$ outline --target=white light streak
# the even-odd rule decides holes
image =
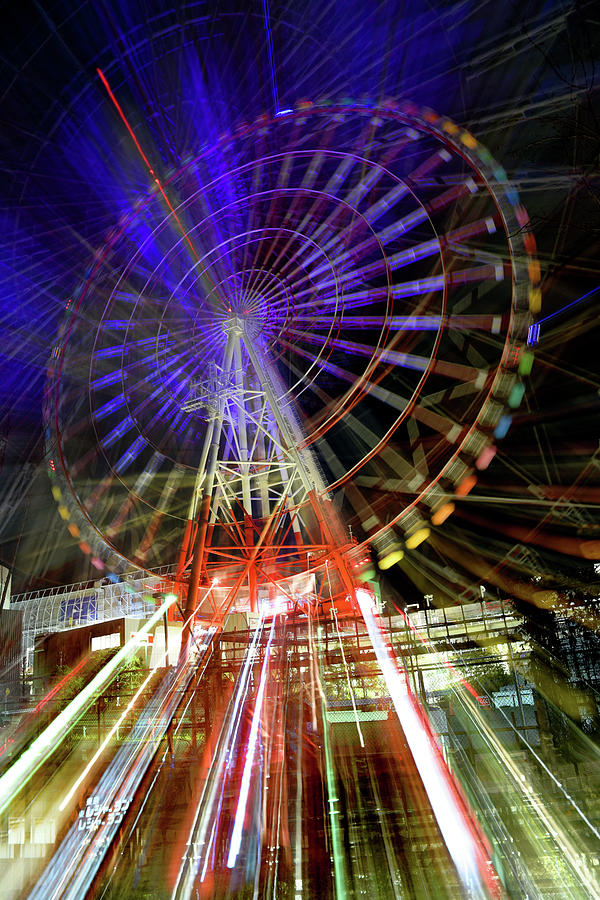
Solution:
[[[120,666],[124,664],[140,645],[142,639],[160,620],[165,613],[176,601],[175,595],[170,595],[151,617],[102,669],[56,717],[31,745],[0,779],[0,812],[8,805],[17,793],[56,747],[62,742],[77,719],[97,694],[101,692]]]
[[[460,877],[472,896],[489,897],[482,882],[481,866],[486,862],[474,831],[461,806],[459,798],[452,789],[449,774],[444,768],[442,758],[424,724],[409,693],[405,679],[401,674],[384,638],[372,608],[372,601],[368,592],[357,588],[356,596],[383,675],[406,738],[448,850],[455,864]]]
[[[118,729],[122,724],[127,715],[133,708],[139,697],[153,676],[156,669],[152,668],[149,673],[133,696],[121,715],[111,729],[70,789],[59,806],[59,811],[63,811],[72,798],[78,788],[103,752]],[[161,663],[165,660],[164,654]]]
[[[242,831],[250,784],[251,773],[253,767],[266,683],[266,677],[269,660],[270,650],[275,628],[276,618],[273,619],[263,662],[248,742],[246,756],[238,802],[227,862],[227,868],[233,868],[241,845]]]

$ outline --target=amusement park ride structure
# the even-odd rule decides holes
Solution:
[[[159,182],[103,73],[99,73],[155,182],[155,190],[119,221],[71,299],[50,366],[46,406],[53,491],[69,530],[100,572],[174,565],[178,589],[186,591],[185,619],[198,611],[198,591],[204,587],[203,609],[221,617],[236,604],[257,611],[263,599],[311,593],[324,602],[346,603],[359,573],[374,573],[369,545],[384,570],[420,544],[453,513],[455,498],[467,495],[491,460],[524,395],[523,377],[532,368],[528,329],[540,303],[539,270],[527,214],[502,170],[474,137],[447,119],[409,104],[299,103],[298,108],[242,125]]]
[[[21,595],[1,590],[4,681],[0,678],[0,900],[260,900],[356,900],[372,898],[600,900],[598,849],[598,592],[592,579],[598,454],[588,415],[597,405],[592,314],[556,319],[595,293],[593,165],[593,60],[598,56],[592,4],[414,4],[341,4],[149,2],[41,3],[9,11],[3,56],[4,270],[3,422],[0,437],[3,558]],[[549,308],[541,314],[542,273]]]
[[[350,597],[355,583],[345,553],[349,544],[327,491],[319,466],[304,438],[275,367],[255,341],[261,329],[261,298],[241,298],[222,325],[227,336],[222,365],[211,363],[209,380],[195,384],[183,408],[206,417],[207,427],[176,578],[181,582],[186,566],[190,566],[184,621],[204,612],[223,620],[230,610],[258,612],[291,610],[308,603],[344,605],[344,597]],[[210,586],[203,602],[204,609],[197,607],[200,585]],[[321,588],[318,598],[314,581],[319,571]],[[330,565],[336,569],[337,580],[328,573]],[[225,458],[219,453],[224,438]]]
[[[487,467],[523,396],[523,378],[531,367],[528,329],[539,306],[539,268],[527,215],[501,169],[471,134],[432,112],[401,103],[303,102],[292,110],[245,124],[159,182],[103,75],[109,95],[153,178],[154,190],[121,218],[70,301],[49,369],[46,409],[53,493],[70,533],[99,572],[116,582],[128,566],[172,565],[169,598],[155,614],[176,610],[184,629],[174,684],[187,691],[214,635],[226,632],[228,615],[242,612],[253,622],[233,696],[246,697],[251,676],[257,686],[248,747],[256,747],[264,696],[270,696],[266,680],[271,649],[282,663],[304,641],[307,649],[295,661],[296,682],[321,683],[313,656],[313,622],[334,623],[346,666],[340,621],[354,623],[376,659],[453,867],[468,896],[496,896],[499,883],[486,846],[399,667],[368,583],[376,577],[371,552],[384,570],[425,541],[476,483],[476,471]],[[233,737],[243,720],[230,704],[191,831],[173,897],[191,897],[214,857]],[[247,750],[225,870],[236,868],[254,750]],[[330,811],[336,895],[345,896],[340,834],[333,805]],[[163,730],[169,730],[176,709],[167,691],[157,707]],[[96,876],[94,866],[74,874],[71,890]],[[338,802],[326,745],[330,803]],[[287,645],[299,624],[304,637]]]

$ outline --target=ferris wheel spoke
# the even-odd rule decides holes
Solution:
[[[338,456],[325,437],[318,438],[318,451],[319,455],[324,461],[331,472],[335,481],[338,481],[344,478],[346,474],[346,470],[344,466],[340,461]]]
[[[140,291],[132,288],[126,291],[123,286],[114,289],[111,293],[110,300],[113,305],[124,303],[127,305],[138,306],[140,297]],[[139,264],[135,269],[143,278],[146,285],[152,277],[152,270],[140,269]],[[100,328],[107,326],[108,322],[100,324]],[[148,320],[150,323],[152,320]]]
[[[328,337],[323,340],[317,335],[296,329],[290,328],[288,332],[298,337],[305,343],[311,343],[347,352],[352,357],[356,355],[368,358],[375,362],[388,363],[397,366],[423,372],[429,370],[438,374],[461,381],[474,381],[478,387],[482,387],[487,377],[487,371],[459,363],[447,362],[441,359],[426,357],[397,351],[391,348],[379,348],[337,338]]]
[[[377,240],[385,247],[390,241],[410,232],[417,226],[426,221],[428,217],[428,213],[423,207],[419,206],[379,232],[376,233]]]
[[[148,382],[156,382],[157,379],[162,382],[165,389],[169,390],[174,381],[176,384],[176,389],[172,393],[178,393],[185,389],[185,385],[180,382],[181,376],[185,374],[187,369],[191,366],[195,366],[194,362],[188,350],[186,350],[169,358],[169,371],[164,374],[162,372],[149,374],[147,378]],[[182,357],[186,361],[176,368],[172,368],[174,364],[178,362]]]
[[[317,194],[310,209],[296,225],[293,232],[282,247],[278,255],[274,260],[274,266],[281,266],[281,274],[292,281],[307,268],[309,268],[312,261],[310,256],[303,260],[304,255],[311,249],[314,253],[319,246],[318,241],[318,235],[313,235],[312,231],[314,222],[319,216],[319,209],[328,203],[328,198]],[[291,221],[296,208],[300,204],[299,200],[286,209],[286,218]],[[294,241],[300,234],[305,239],[294,248],[292,254],[288,252]]]
[[[119,424],[113,427],[110,432],[101,439],[102,447],[106,450],[110,448],[115,442],[133,428],[137,428],[136,423],[129,413]]]
[[[364,375],[359,378],[355,373],[326,359],[320,358],[295,345],[288,345],[293,348],[296,355],[308,360],[315,369],[320,369],[335,377],[342,384],[351,385],[346,390],[341,398],[330,398],[329,405],[321,409],[319,413],[308,419],[307,424],[311,431],[319,433],[324,423],[332,417],[336,408],[342,407],[349,402],[351,397],[360,394],[369,394],[381,401],[386,405],[401,412],[405,410],[409,403],[408,399],[394,391],[384,388]],[[323,399],[327,397],[326,392],[320,392],[318,385],[304,375],[307,388]]]
[[[267,211],[266,219],[264,223],[262,222],[257,209],[252,203],[249,208],[249,218],[246,226],[249,232],[257,231],[259,226],[263,224],[268,228],[269,214]],[[252,167],[252,182],[249,192],[250,197],[258,194],[262,173],[262,171],[258,162]],[[247,243],[244,248],[242,266],[244,270],[248,268],[248,262],[250,247]],[[259,256],[263,247],[267,245],[267,257],[270,250],[262,235],[259,240],[256,252]]]
[[[323,253],[328,254],[329,250],[338,244],[339,238],[335,236],[321,244],[321,239],[334,230],[333,226],[339,218],[349,213],[346,208],[337,206],[313,231],[309,230],[309,236],[319,249],[313,250],[304,261],[305,266],[309,266]],[[357,161],[351,157],[343,160],[323,192],[324,195],[336,197],[337,186],[345,181],[348,174]]]
[[[401,475],[405,481],[411,484],[422,484],[426,476],[421,469],[412,463],[392,444],[386,441],[382,441],[381,436],[377,434],[353,414],[349,412],[348,419],[348,427],[352,435],[360,438],[369,452],[370,458],[378,451],[381,455],[381,459],[393,467],[393,471]],[[361,463],[360,469],[364,468]]]
[[[298,278],[303,279],[313,278],[313,272],[311,268],[313,253],[316,258],[322,257],[323,253],[321,246],[317,243],[310,230],[303,227],[303,223],[294,224],[292,215],[294,208],[285,206],[286,220],[290,225],[281,229],[281,235],[286,240],[272,241],[270,246],[277,247],[277,255],[271,258],[271,267],[276,268],[281,277],[296,284]],[[269,273],[266,265],[263,270],[263,284]],[[321,200],[313,204],[314,207],[325,201]],[[304,255],[309,252],[308,258]]]
[[[329,265],[334,266],[342,272],[344,263],[354,258],[359,259],[379,245],[376,235],[370,231],[370,223],[354,209],[343,209],[330,217],[328,230],[319,230],[319,234],[310,235],[315,241],[319,238],[325,238],[317,244],[321,253],[313,252],[305,262],[308,266],[317,261],[320,255],[327,258]],[[344,225],[340,223],[336,228],[333,227],[343,215],[347,221],[349,216],[351,220]],[[326,268],[322,265],[313,271],[313,275],[318,275]],[[358,243],[359,233],[367,231],[368,236]],[[352,247],[352,254],[348,253],[348,247]]]
[[[424,205],[429,215],[435,216],[447,209],[450,205],[462,200],[468,195],[477,196],[479,189],[474,177],[468,177],[451,186],[445,191],[426,201],[424,201]]]
[[[95,445],[83,453],[80,450],[78,457],[72,464],[70,472],[70,481],[72,482],[78,478],[80,474],[93,464],[100,457],[102,452],[99,446]]]
[[[357,160],[351,155],[344,155],[335,171],[326,183],[322,193],[332,196],[337,196],[339,190],[345,182]],[[313,238],[315,239],[327,230],[329,224],[326,220],[317,228]]]
[[[317,293],[331,289],[342,290],[365,284],[368,280],[377,276],[384,275],[389,267],[384,256],[360,268],[355,268],[350,271],[348,267],[355,264],[350,253],[345,257],[348,261],[346,266],[342,265],[342,256],[336,259],[335,277],[315,281],[314,289]],[[319,270],[315,270],[314,276],[332,272],[329,263]]]
[[[288,249],[295,239],[295,235],[288,235],[285,242],[280,247],[276,257],[272,262],[272,269],[263,268],[262,273],[256,265],[253,270],[253,276],[247,284],[246,294],[261,299],[266,297],[264,296],[275,292],[283,295],[279,304],[276,299],[269,302],[273,309],[286,304],[286,299],[285,292],[282,284],[274,285],[271,281],[271,271],[277,270],[279,279],[288,274],[284,272],[285,265],[280,265],[280,261],[286,256]],[[275,247],[276,239],[272,239],[271,243],[271,247]]]
[[[363,216],[366,222],[372,226],[381,216],[385,214],[401,200],[407,196],[409,192],[408,186],[404,183],[400,182],[388,190],[386,194],[364,211]]]
[[[176,436],[181,436],[188,428],[193,420],[193,416],[191,414],[187,414],[182,409],[171,422],[171,426]]]
[[[107,401],[92,411],[92,416],[95,421],[100,421],[104,418],[114,413],[127,403],[127,399],[124,393],[116,395],[112,400]],[[139,384],[143,383],[143,380],[138,383]],[[137,385],[133,385],[134,389]]]
[[[152,416],[145,427],[148,433],[152,432],[156,428],[160,425],[161,421],[168,421],[172,429],[177,422],[177,418],[184,415],[183,411],[172,401],[168,402]],[[177,410],[176,416],[172,414]],[[180,435],[184,429],[181,429]],[[181,421],[180,417],[179,422]]]
[[[123,344],[119,342],[119,344],[101,348],[96,350],[94,354],[95,359],[101,359],[117,357],[121,356],[123,353]],[[135,348],[141,349],[145,347],[149,348],[156,342],[156,338],[150,337],[128,342],[127,346],[129,350]]]
[[[391,327],[391,321],[400,317],[372,316],[346,316],[341,312],[335,321],[338,327],[351,330],[380,329],[384,327]],[[294,318],[295,324],[299,326],[310,326],[311,330],[317,331],[324,330],[330,331],[332,327],[332,316],[327,316],[315,314],[297,314]],[[440,316],[422,317],[404,317],[408,321],[405,326],[397,323],[396,330],[408,329],[417,330],[438,330],[442,320]],[[422,323],[417,320],[424,319]]]
[[[143,435],[139,435],[122,456],[115,462],[113,467],[115,472],[120,475],[132,464],[133,464],[143,449],[149,445]]]
[[[116,384],[120,381],[124,381],[130,372],[132,372],[137,368],[148,365],[156,360],[156,354],[152,353],[146,356],[136,359],[129,363],[106,374],[91,379],[89,386],[90,390],[96,391],[102,388],[110,387]],[[185,354],[185,350],[175,356],[170,358],[171,363],[176,360],[182,358]]]
[[[423,201],[423,205],[375,234],[376,238],[385,247],[391,241],[407,233],[427,219],[431,214],[440,212],[467,193],[474,194],[477,190],[477,186],[472,178],[451,187],[446,191],[427,201]],[[356,249],[360,250],[360,246]]]
[[[276,262],[280,267],[280,275],[289,283],[294,284],[294,294],[301,293],[302,284],[307,284],[305,291],[314,291],[310,284],[314,281],[314,272],[303,258],[303,254],[309,249],[314,249],[314,242],[305,235],[299,244],[299,234],[294,232],[287,243],[283,246]],[[293,243],[296,244],[291,255],[288,251]],[[323,255],[321,249],[317,247],[319,258]]]
[[[366,306],[369,306],[376,302],[381,301],[388,300],[390,295],[390,289],[387,285],[386,287],[370,287],[361,291],[356,291],[344,295],[342,299],[335,296],[318,297],[321,308],[329,308],[334,310],[343,303],[344,310]],[[295,311],[310,309],[314,309],[314,301],[308,300],[306,302],[295,304]],[[420,293],[428,293],[425,290]]]
[[[479,282],[492,280],[498,282],[503,281],[507,273],[503,262],[500,260],[494,264],[490,264],[462,269],[457,269],[449,271],[447,277],[449,287],[457,285],[470,284]]]
[[[485,315],[431,315],[390,316],[340,315],[339,324],[344,329],[358,330],[386,328],[390,331],[413,331],[422,332],[437,331],[443,328],[452,331],[486,331],[497,335],[507,324],[507,316]],[[331,330],[332,320],[330,316],[308,315],[297,314],[293,319],[297,325],[309,325],[312,330]]]
[[[312,369],[316,369],[319,362],[318,358],[306,351],[302,351],[297,355],[304,359],[308,360],[311,364],[308,372],[295,364],[293,358],[287,359],[287,365],[289,369],[297,379],[298,383],[304,383],[304,390],[310,390],[321,402],[321,413],[332,409],[337,405],[338,401],[335,397],[327,392],[318,382],[314,377],[307,377]],[[333,366],[331,370],[328,370],[338,378],[345,371],[340,368]],[[347,372],[347,376],[350,377],[351,373]]]
[[[430,409],[423,403],[415,403],[411,408],[411,415],[419,422],[439,434],[444,436],[449,443],[455,443],[459,436],[462,430],[461,426],[447,415],[437,413]]]
[[[452,232],[416,245],[408,249],[374,261],[363,267],[344,272],[344,266],[339,265],[343,258],[339,257],[335,260],[340,273],[333,282],[331,279],[317,282],[316,288],[321,291],[333,286],[340,287],[346,287],[363,282],[387,272],[395,272],[402,268],[415,262],[439,254],[441,246],[445,245],[452,236]],[[354,263],[351,253],[346,255],[346,267]],[[483,220],[481,231],[488,228],[488,220]],[[472,234],[481,233],[478,229],[474,229]],[[474,252],[470,258],[477,258]]]
[[[386,173],[382,166],[375,166],[368,169],[355,186],[345,195],[338,193],[337,196],[351,208],[356,209],[360,202],[367,192],[373,189]]]
[[[360,259],[364,254],[378,245],[375,238],[371,233],[362,244],[354,244],[351,254],[348,249],[356,232],[368,230],[368,225],[360,215],[353,210],[346,213],[353,216],[350,223],[332,231],[331,236],[318,245],[318,252],[313,252],[305,261],[305,265],[311,265],[321,259],[317,267],[310,270],[312,277],[316,278],[332,268],[341,273],[344,267],[343,263],[351,264],[354,258]],[[337,219],[343,214],[338,213]]]
[[[127,330],[131,328],[133,317],[133,312],[130,318],[105,319],[99,327],[99,332],[111,330]],[[148,329],[153,328],[155,323],[153,320],[148,319],[146,323]],[[141,326],[143,327],[144,323],[142,321]],[[136,320],[136,326],[137,324],[139,320]]]
[[[446,285],[451,286],[480,282],[492,278],[497,281],[503,280],[505,271],[500,267],[486,265],[471,268],[452,271],[445,275],[443,274],[392,285],[390,289],[391,296],[397,299],[425,294],[435,291],[443,290]]]
[[[370,207],[361,218],[352,224],[348,233],[342,233],[325,245],[325,250],[328,254],[337,246],[352,237],[358,223],[364,219],[370,224],[377,220],[389,207],[390,203],[394,203],[406,196],[409,190],[407,184],[401,184],[393,188],[385,198]],[[407,233],[428,218],[428,207],[419,207],[399,219],[394,223],[376,234],[376,238],[385,246],[389,241]],[[444,162],[450,158],[450,154],[442,149],[434,154],[406,178],[408,184],[418,183],[426,174],[430,174]],[[383,175],[384,168],[374,169],[343,199],[353,208],[362,197]],[[451,202],[455,197],[455,193],[448,192],[432,200],[432,208],[439,209]],[[437,252],[438,248],[436,242],[431,242],[432,246],[425,251],[424,255]],[[361,247],[360,243],[355,249],[359,252],[372,239],[368,239]],[[336,256],[335,263],[340,261]]]
[[[141,413],[151,400],[158,396],[160,389],[156,389],[148,398],[141,403],[116,425],[101,439],[101,443],[105,450],[110,448],[117,440],[125,435],[133,427],[138,427],[136,418]],[[135,458],[143,448],[145,441],[143,438],[137,438],[122,457],[115,465],[117,471],[127,467]]]
[[[123,373],[121,369],[116,369],[111,372],[103,376],[99,376],[90,383],[90,389],[97,390],[104,388],[111,387],[119,382],[123,380]]]
[[[443,165],[447,163],[453,158],[447,148],[439,147],[434,153],[430,155],[406,177],[407,182],[417,188],[428,176],[430,176],[435,172]]]
[[[363,157],[361,161],[351,155],[343,161],[327,183],[324,192],[341,200],[346,207],[357,210],[362,200],[369,192],[373,191],[381,179],[387,175],[387,166],[402,152],[405,142],[398,141],[393,147],[389,148],[380,163],[373,164]],[[408,192],[406,185],[399,185],[387,190],[385,197],[377,204],[373,204],[360,216],[360,220],[373,221]],[[358,182],[345,193],[343,189],[348,183],[348,177],[355,164],[362,167],[364,173],[359,178]],[[330,226],[335,219],[335,213],[333,218],[324,223],[324,227]],[[322,230],[316,229],[315,238],[323,234]]]
[[[312,297],[314,302],[315,292],[310,280],[310,274],[303,271],[298,271],[289,276],[286,272],[286,282],[291,280],[294,285],[293,295],[295,300],[303,296]],[[276,292],[274,298],[270,301],[269,305],[273,311],[278,312],[282,311],[289,307],[290,299],[290,291],[282,284]],[[260,288],[266,281],[266,277],[258,286],[253,285],[253,291],[260,297],[264,295]],[[282,266],[282,276],[284,275]],[[307,287],[302,287],[305,283]]]
[[[432,240],[421,243],[387,257],[387,263],[391,271],[395,271],[407,265],[434,255],[440,253],[440,247],[448,246],[455,253],[461,246],[460,242],[467,240],[482,234],[493,234],[496,229],[492,216],[477,220],[469,226],[458,228],[440,235]],[[469,258],[476,258],[476,252],[473,251]],[[491,262],[487,258],[485,262]]]
[[[132,492],[141,502],[148,503],[147,499],[143,497],[143,493],[149,486],[151,482],[155,477],[160,467],[165,461],[164,455],[154,449],[150,458],[136,478],[133,484]]]
[[[425,404],[417,402],[411,405],[408,398],[364,377],[360,383],[362,392],[372,397],[401,414],[406,412],[410,405],[411,415],[420,422],[441,435],[452,444],[456,441],[462,430],[460,425],[450,417],[429,409]],[[356,374],[328,361],[320,360],[310,354],[300,351],[296,347],[296,352],[308,358],[318,366],[350,385],[355,385],[357,380]],[[324,408],[317,417],[313,417],[309,422],[311,429],[318,433],[323,424],[331,413],[335,404],[331,400],[331,407]],[[309,389],[318,392],[318,388],[309,383]],[[326,395],[321,394],[321,399],[326,399]],[[346,411],[345,416],[351,415]]]
[[[300,183],[300,192],[311,190],[321,171],[327,159],[325,149],[323,148],[315,153],[311,158],[310,163]]]
[[[149,523],[143,518],[143,522],[146,526],[138,546],[137,555],[141,562],[145,560],[155,539],[161,522],[167,513],[171,518],[177,511],[182,519],[184,513],[183,509],[175,511],[173,503],[173,498],[184,475],[183,470],[173,466],[167,477],[155,509]],[[124,524],[124,520],[118,523],[119,528]]]
[[[310,163],[305,172],[299,184],[295,189],[291,203],[286,205],[286,218],[291,221],[294,216],[297,208],[299,208],[304,198],[313,193],[312,188],[324,165],[327,159],[327,155],[324,149],[310,157]],[[314,223],[314,216],[318,208],[318,204],[322,202],[322,198],[318,197],[313,203],[310,211],[305,214],[303,219],[299,222],[299,231],[305,233],[308,225]],[[291,161],[291,157],[289,154],[285,159],[286,163]],[[289,176],[289,167],[285,169]],[[275,198],[280,201],[279,197]]]
[[[102,499],[107,493],[116,481],[116,478],[113,472],[110,472],[98,480],[95,486],[90,493],[84,509],[84,514],[89,515],[93,512],[94,508]]]

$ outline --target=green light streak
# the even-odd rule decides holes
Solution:
[[[333,854],[334,876],[336,900],[346,900],[347,892],[344,858],[339,820],[340,813],[336,806],[339,801],[336,789],[336,779],[329,738],[329,727],[327,719],[325,697],[321,691],[321,697],[323,732],[323,740],[326,768],[326,779]],[[319,627],[319,639],[317,643],[320,651],[320,640],[322,631]],[[319,667],[322,668],[319,651]]]
[[[119,667],[124,664],[140,645],[141,638],[155,626],[166,612],[177,600],[176,595],[167,595],[162,605],[139,630],[117,653],[92,680],[50,724],[23,753],[0,779],[0,813],[4,810],[43,763],[59,745],[96,695],[101,692]]]

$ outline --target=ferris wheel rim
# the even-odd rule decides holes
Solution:
[[[456,458],[460,456],[464,442],[473,432],[482,416],[482,412],[484,405],[494,397],[494,386],[498,380],[500,369],[500,365],[493,378],[492,378],[479,414],[475,420],[466,431],[463,440],[434,479],[431,480],[430,484],[436,484],[441,479],[448,468]],[[518,262],[518,254],[514,249],[511,241],[509,237],[508,244],[511,262],[513,290],[513,297],[510,308],[510,322],[502,358],[504,360],[509,351],[509,339],[518,307],[517,303],[518,299],[514,290],[515,281],[516,281],[515,273]],[[423,384],[431,369],[434,354],[432,354],[427,368],[413,393],[413,396],[402,413],[398,417],[397,422],[409,416]],[[345,483],[364,466],[364,461],[359,461],[350,469],[344,477],[333,481],[328,484],[328,490],[333,490]],[[468,148],[462,147],[452,142],[453,151],[461,156],[469,166],[481,175],[481,167],[477,168],[473,163],[473,155]],[[482,175],[483,180],[488,188],[490,195],[498,210],[505,232],[507,232],[507,226],[504,206],[499,200],[495,191],[490,188],[487,184],[486,177]],[[423,121],[419,120],[419,127],[427,131],[439,140],[440,138],[440,133],[439,129],[433,127],[431,122],[423,124]],[[293,117],[298,118],[312,114],[320,109],[320,107],[313,107],[309,109],[304,108],[293,113]],[[378,448],[385,443],[392,431],[391,427],[388,432],[375,448],[372,448],[368,458],[372,458],[378,453]],[[445,306],[444,311],[440,317],[440,324],[438,328],[436,343],[436,351],[439,344],[444,326]],[[347,395],[338,402],[340,407],[347,401],[348,397],[360,391],[360,386],[356,385],[354,388],[350,388]],[[415,115],[412,111],[400,114],[400,118],[404,117],[405,124],[415,120]],[[394,517],[393,521],[387,523],[380,531],[382,532],[400,520],[405,513],[403,512]],[[371,115],[376,111],[371,107],[363,107],[359,109],[359,113]],[[329,107],[328,110],[340,110],[343,112],[348,112],[348,107],[342,106],[337,107]],[[444,303],[446,298],[447,285],[446,282],[446,274],[444,269]],[[306,442],[306,446],[310,446],[317,438],[317,436],[310,438]],[[168,458],[158,447],[154,447],[155,451],[160,454],[166,459]],[[137,497],[140,501],[147,505],[150,505],[147,498]],[[407,507],[408,508],[417,504],[421,498],[417,497],[414,502]],[[450,142],[446,135],[441,134],[443,139],[448,145]],[[128,485],[126,481],[122,481],[125,488],[131,490],[131,485]],[[213,247],[204,255],[209,257],[214,251]],[[67,467],[62,455],[62,447],[60,450],[63,466]],[[178,173],[174,173],[167,183],[176,178]],[[282,158],[286,154],[276,154],[274,158]],[[369,375],[363,374],[361,381],[363,382]],[[309,156],[312,151],[305,151],[304,155]],[[225,137],[222,142],[226,143],[229,138]],[[152,198],[148,197],[146,203],[150,203]],[[59,433],[58,417],[57,419],[57,433]],[[185,206],[187,199],[182,202],[181,206]],[[188,166],[193,165],[193,163],[187,163],[184,169]],[[250,127],[246,133],[249,133],[252,129]],[[339,198],[333,198],[339,203]],[[79,299],[78,308],[81,302],[81,298]],[[93,272],[90,276],[90,281],[93,276]],[[167,215],[165,221],[169,220]],[[131,214],[136,215],[137,211]],[[252,163],[248,163],[248,168]],[[195,228],[200,227],[197,224]],[[303,388],[304,391],[309,388]],[[92,365],[91,359],[89,364]],[[316,361],[313,365],[317,365]],[[370,539],[368,538],[364,543]],[[110,466],[108,459],[107,462]]]

